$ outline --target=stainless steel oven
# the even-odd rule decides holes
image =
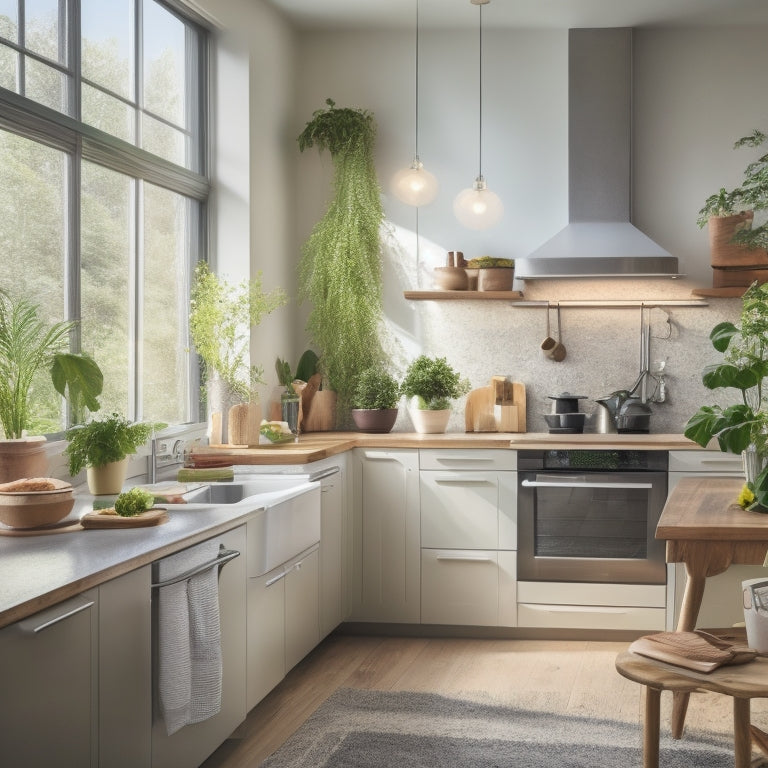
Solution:
[[[655,531],[667,494],[668,453],[659,451],[612,450],[531,450],[518,453],[518,580],[525,581],[595,582],[646,584],[662,584],[666,582],[665,550],[663,541],[655,540]]]

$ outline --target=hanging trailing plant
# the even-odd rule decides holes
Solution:
[[[336,107],[334,100],[326,99],[327,108],[315,112],[298,139],[300,152],[313,147],[330,152],[334,166],[334,196],[325,215],[317,224],[303,248],[299,272],[301,298],[312,303],[307,328],[310,338],[319,349],[323,372],[329,386],[338,393],[337,418],[338,427],[348,424],[352,397],[358,376],[364,370],[382,363],[385,359],[380,337],[382,326],[382,273],[379,232],[384,216],[373,159],[376,126],[372,113],[366,110]]]

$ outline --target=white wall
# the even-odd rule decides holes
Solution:
[[[476,387],[487,385],[492,374],[509,374],[528,385],[529,429],[545,429],[541,413],[550,409],[547,396],[566,390],[594,398],[633,384],[639,369],[639,310],[564,310],[562,335],[569,353],[562,365],[542,360],[537,347],[544,334],[544,311],[488,302],[407,302],[402,290],[431,287],[430,268],[441,264],[446,250],[463,250],[465,255],[524,256],[555,233],[567,222],[567,30],[487,30],[484,35],[483,170],[490,186],[501,195],[507,211],[501,225],[483,234],[459,228],[450,209],[454,195],[477,174],[477,32],[471,27],[466,32],[423,30],[420,35],[420,157],[442,184],[438,200],[418,213],[418,253],[416,212],[393,199],[386,188],[393,172],[411,161],[414,143],[414,32],[301,32],[297,38],[296,135],[328,96],[340,105],[372,109],[378,124],[377,167],[393,235],[385,250],[385,312],[399,342],[392,354],[400,367],[418,353],[445,355]],[[679,259],[688,281],[531,282],[519,286],[531,299],[601,298],[689,298],[692,285],[711,286],[707,234],[696,226],[697,212],[709,194],[738,181],[747,161],[745,153],[731,150],[733,140],[757,127],[767,127],[766,102],[760,97],[768,51],[761,43],[767,29],[643,29],[636,32],[633,220]],[[699,404],[717,401],[700,384],[701,367],[719,358],[707,341],[710,328],[724,318],[737,319],[740,301],[716,299],[705,309],[673,309],[667,315],[655,309],[651,357],[667,361],[670,402],[654,407],[653,431],[679,431]],[[331,159],[309,153],[297,156],[297,250],[323,211],[330,195]],[[460,403],[450,429],[463,429]],[[396,429],[410,429],[408,418],[402,414]]]

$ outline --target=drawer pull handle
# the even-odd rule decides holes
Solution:
[[[34,626],[34,621],[27,620],[19,622],[20,628],[27,632],[37,633],[87,609],[94,605],[94,600],[83,602],[81,598],[80,604],[71,607],[63,613],[59,615],[44,621],[40,624]]]
[[[465,486],[478,485],[495,485],[488,480],[482,479],[461,478],[457,477],[455,478],[437,478],[435,483],[446,485],[461,485]]]
[[[453,555],[440,555],[435,558],[438,561],[479,562],[492,563],[495,561],[492,558],[485,556]]]
[[[265,582],[265,587],[269,587],[276,583],[282,579],[287,575],[288,571],[284,571],[279,574]]]

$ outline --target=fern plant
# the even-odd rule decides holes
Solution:
[[[263,384],[263,367],[249,363],[250,329],[260,323],[262,318],[287,302],[285,290],[277,288],[269,292],[263,291],[260,272],[250,280],[244,280],[234,285],[221,279],[211,271],[207,263],[201,261],[196,267],[191,294],[190,311],[190,333],[197,352],[203,362],[208,383],[211,383],[211,374],[216,374],[231,392],[243,402],[247,402],[257,384]]]
[[[327,99],[327,109],[317,110],[298,138],[300,152],[316,146],[319,151],[327,150],[332,157],[334,168],[334,195],[327,211],[315,227],[303,248],[299,271],[299,297],[312,303],[307,325],[310,338],[319,349],[323,375],[330,388],[338,392],[337,425],[344,428],[349,422],[349,413],[356,383],[361,371],[384,363],[385,357],[380,338],[382,327],[382,273],[379,232],[384,216],[373,158],[376,127],[372,113],[366,110],[336,107],[333,100]]]

